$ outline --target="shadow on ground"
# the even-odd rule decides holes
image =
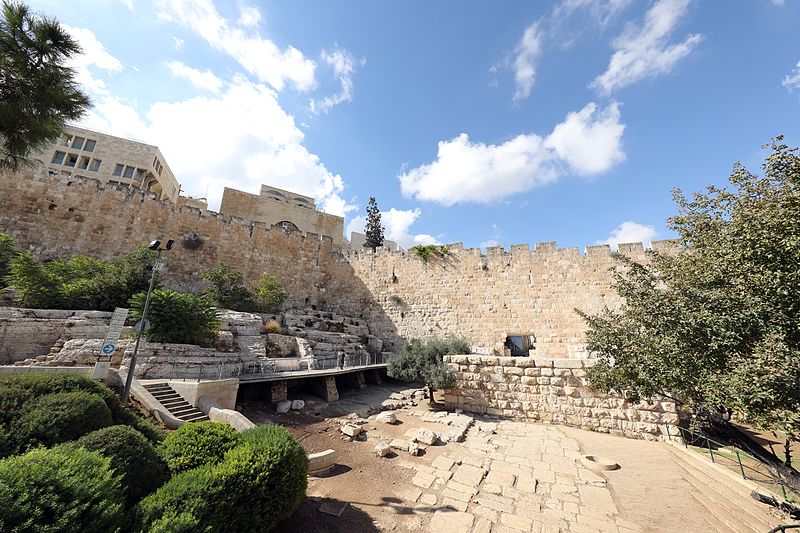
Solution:
[[[282,532],[313,533],[341,532],[346,533],[368,533],[381,531],[367,513],[342,501],[331,498],[307,497],[290,519],[278,525],[275,530]],[[327,503],[334,506],[347,504],[341,516],[332,516],[319,511],[320,506]]]

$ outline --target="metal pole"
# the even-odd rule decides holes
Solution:
[[[740,455],[738,450],[735,450],[735,451],[740,469],[743,479],[747,479],[744,471],[743,466]]]
[[[711,444],[711,441],[706,437],[707,444],[712,462],[713,464],[715,461],[713,451]]]
[[[127,405],[129,400],[130,390],[133,378],[135,368],[139,345],[145,323],[150,300],[154,285],[157,268],[159,264],[161,254],[161,250],[158,250],[155,264],[153,266],[150,282],[137,334],[133,352],[130,360],[128,372],[122,398],[122,404]]]

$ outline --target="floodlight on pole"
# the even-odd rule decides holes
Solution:
[[[157,252],[156,260],[153,266],[148,290],[142,312],[142,316],[137,328],[134,349],[130,359],[128,371],[122,397],[122,404],[127,406],[129,399],[131,386],[134,374],[139,345],[145,327],[147,314],[152,293],[154,286],[156,274],[163,249],[159,240],[154,240],[148,245],[148,249],[152,250]],[[170,250],[175,242],[171,239],[167,241],[165,250]]]

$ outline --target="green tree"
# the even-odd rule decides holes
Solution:
[[[443,339],[433,337],[426,340],[414,338],[409,341],[402,353],[390,359],[387,372],[389,376],[404,381],[424,383],[429,389],[431,402],[434,402],[434,390],[454,387],[456,379],[454,374],[443,361],[443,355],[467,354],[470,350],[469,342],[462,338],[454,337]]]
[[[786,464],[790,464],[789,443],[800,435],[800,232],[800,158],[777,137],[764,166],[761,178],[737,163],[729,180],[731,188],[712,187],[687,199],[680,191],[674,192],[680,213],[669,220],[670,227],[679,235],[680,252],[669,254],[650,251],[647,265],[620,256],[622,268],[615,273],[615,288],[624,301],[620,309],[582,316],[588,321],[587,348],[600,358],[588,376],[599,389],[622,392],[634,400],[661,394],[675,398],[685,410],[724,424],[733,413],[756,428],[784,432],[787,444]]]
[[[258,306],[254,294],[245,286],[242,274],[232,269],[226,264],[221,262],[216,265],[207,269],[203,273],[203,278],[206,283],[205,295],[215,302],[220,308],[249,312],[256,311]]]
[[[378,247],[384,246],[384,233],[385,229],[381,222],[381,214],[375,197],[371,196],[368,201],[368,205],[366,209],[367,214],[365,230],[366,238],[363,247],[372,249],[374,253]]]
[[[276,277],[265,274],[262,275],[255,284],[255,294],[260,310],[265,313],[277,312],[288,296],[282,289],[280,284]]]
[[[10,271],[10,265],[12,260],[16,253],[13,238],[6,233],[0,232],[0,288],[6,287],[6,278]]]
[[[66,66],[69,59],[81,52],[80,46],[56,20],[35,14],[25,4],[3,0],[0,24],[0,167],[15,170],[31,162],[27,156],[59,138],[67,121],[79,119],[90,106],[90,100],[79,88],[74,79],[75,71]]]
[[[151,342],[191,344],[209,347],[217,337],[220,321],[214,304],[206,297],[164,289],[159,289],[152,292],[147,319],[150,325],[143,335]],[[136,321],[141,320],[146,294],[142,292],[133,296],[129,301],[131,318]]]

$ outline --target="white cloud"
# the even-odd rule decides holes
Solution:
[[[385,229],[385,238],[397,243],[402,247],[407,249],[417,244],[441,244],[437,238],[428,234],[412,234],[410,228],[422,214],[421,210],[418,208],[406,210],[400,210],[392,208],[387,211],[381,212],[381,222]],[[365,216],[355,216],[348,224],[346,232],[348,237],[352,231],[364,233],[366,222]]]
[[[185,42],[184,39],[179,38],[175,36],[172,36],[173,40],[175,44],[175,48],[178,52],[179,51],[183,48]]]
[[[702,35],[698,34],[689,35],[685,40],[677,43],[669,43],[668,39],[678,22],[685,17],[691,0],[659,0],[646,12],[644,24],[640,27],[629,25],[626,29],[613,43],[615,51],[610,60],[607,70],[593,81],[590,86],[607,94],[645,78],[671,72],[677,63],[691,53],[703,39]]]
[[[262,17],[260,11],[256,7],[244,5],[240,7],[240,17],[238,23],[243,26],[252,26],[250,27],[258,26],[261,21]]]
[[[213,93],[219,93],[223,84],[222,80],[215,75],[208,69],[201,71],[188,66],[179,61],[171,61],[166,64],[174,76],[188,80],[195,87],[207,90]]]
[[[514,96],[514,100],[518,100],[526,98],[529,96],[534,84],[536,75],[536,64],[541,54],[541,38],[538,21],[527,27],[522,37],[515,50],[515,56],[513,62],[513,67],[515,76],[516,90]]]
[[[341,89],[339,93],[328,96],[320,100],[311,99],[309,103],[309,108],[312,113],[328,113],[333,106],[352,101],[353,85],[352,77],[355,72],[357,64],[360,66],[364,66],[366,62],[363,58],[359,61],[356,61],[350,52],[337,46],[331,51],[323,50],[321,54],[321,58],[328,66],[332,68],[341,85]]]
[[[635,243],[642,242],[645,246],[649,246],[653,238],[657,236],[657,232],[655,227],[641,224],[631,221],[625,221],[612,231],[606,240],[598,241],[594,244],[610,244],[615,251],[620,243]]]
[[[783,6],[785,2],[785,0],[771,0],[772,3],[777,6]]]
[[[569,113],[563,122],[555,126],[552,133],[546,137],[533,134],[521,134],[501,144],[494,145],[472,142],[466,133],[447,141],[439,141],[436,160],[398,175],[402,192],[405,196],[439,203],[448,206],[461,202],[490,203],[555,181],[568,174],[588,176],[607,171],[626,158],[621,145],[625,125],[620,122],[619,106],[615,102],[600,111],[594,103],[588,103],[581,111]]]
[[[82,53],[71,58],[68,65],[75,70],[76,74],[75,78],[77,82],[94,92],[104,94],[107,90],[105,82],[92,74],[90,66],[112,74],[122,72],[123,66],[120,60],[110,54],[103,45],[90,30],[63,25],[64,27],[80,45],[82,49]]]
[[[287,82],[291,82],[298,90],[305,91],[314,87],[315,83],[314,77],[315,63],[305,57],[299,50],[292,46],[282,50],[271,40],[263,38],[252,28],[239,22],[233,22],[221,16],[211,0],[163,0],[159,5],[160,12],[159,17],[163,20],[176,22],[190,28],[204,39],[213,47],[230,55],[245,69],[260,81],[270,84],[273,88],[279,91],[283,89]],[[254,15],[252,11],[247,11],[251,14],[246,18],[245,22],[252,22]]]
[[[631,4],[633,0],[563,0],[553,8],[552,19],[560,20],[568,17],[579,11],[586,11],[603,28]]]
[[[800,89],[800,60],[794,68],[790,73],[786,75],[782,81],[782,86],[791,91],[795,89]]]

